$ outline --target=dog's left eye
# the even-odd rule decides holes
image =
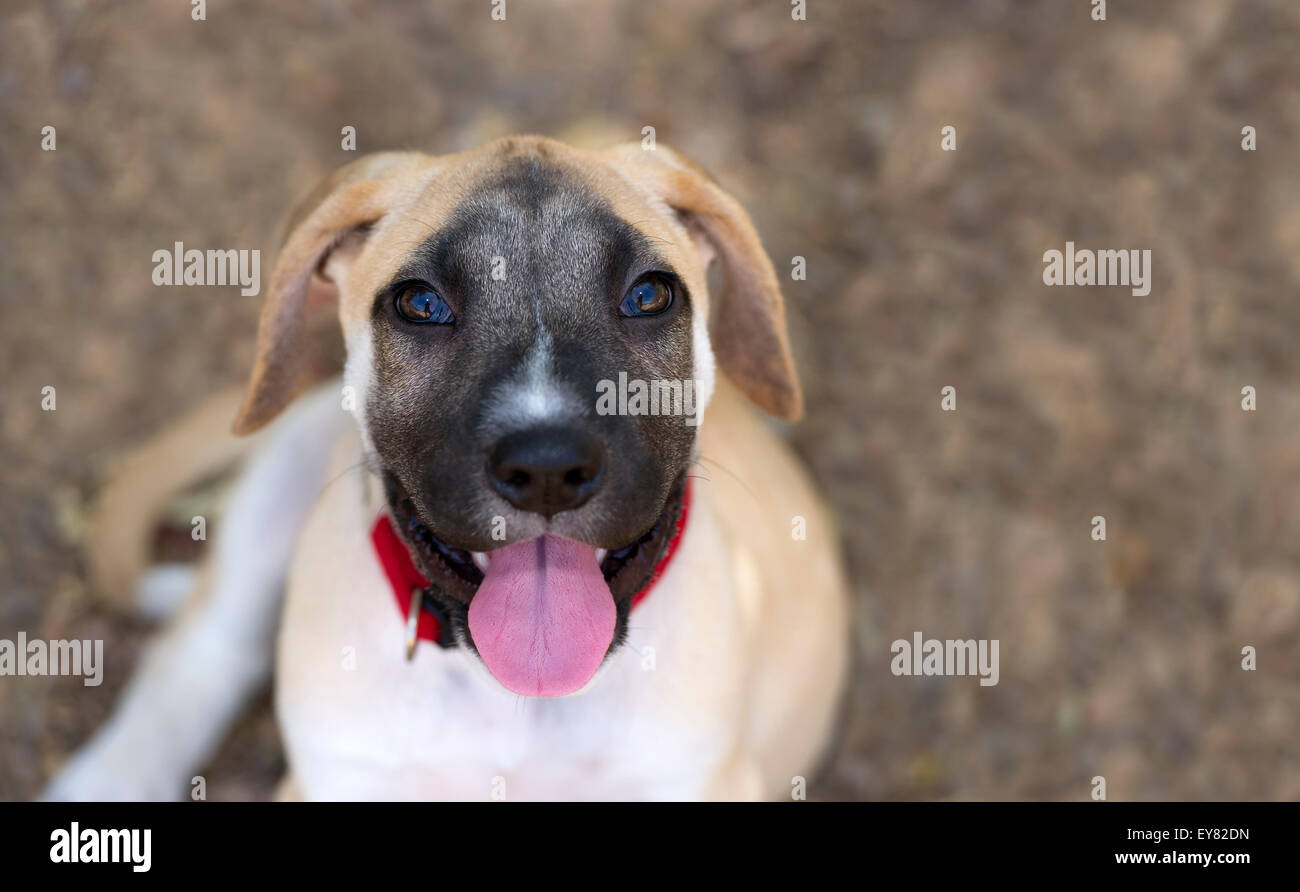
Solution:
[[[673,304],[673,292],[671,284],[660,275],[650,275],[636,282],[627,292],[620,305],[620,312],[626,317],[636,317],[657,315],[667,310]]]
[[[445,301],[426,284],[413,283],[399,288],[395,298],[395,305],[398,312],[404,319],[413,323],[446,324],[454,322],[454,315]]]

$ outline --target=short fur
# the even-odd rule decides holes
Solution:
[[[751,798],[787,795],[792,781],[811,772],[828,739],[847,664],[848,610],[833,530],[804,472],[752,406],[787,420],[803,411],[777,276],[745,212],[710,177],[666,147],[583,151],[538,137],[516,137],[456,156],[380,153],[343,167],[294,212],[260,322],[257,361],[234,428],[243,434],[268,425],[224,519],[225,537],[246,543],[294,541],[253,565],[219,546],[202,575],[206,592],[170,625],[114,719],[50,787],[51,798],[133,798],[181,788],[254,684],[258,671],[227,689],[179,668],[190,648],[259,647],[277,603],[275,562],[293,553],[277,655],[276,700],[291,769],[283,795],[310,798]],[[527,700],[500,688],[475,655],[464,617],[473,589],[442,593],[462,646],[448,651],[424,644],[410,663],[402,652],[402,626],[367,534],[379,512],[405,510],[451,548],[491,551],[493,521],[504,520],[508,543],[552,533],[614,550],[661,524],[689,475],[695,504],[678,556],[647,602],[630,613],[631,596],[644,579],[611,588],[619,608],[619,632],[600,672],[577,696]],[[517,508],[484,482],[484,453],[503,436],[538,425],[576,428],[602,443],[607,470],[588,502],[550,517]],[[675,416],[601,416],[593,411],[596,382],[622,373],[640,379],[695,379],[705,420],[698,428]],[[342,381],[324,385],[271,425],[302,388],[308,306],[333,293],[349,355]],[[624,290],[647,270],[671,276],[677,295],[671,310],[656,318],[625,319],[616,310]],[[412,279],[433,285],[457,315],[453,326],[413,326],[395,311],[394,295]],[[174,722],[206,710],[203,739],[167,740],[152,703],[166,703]],[[212,412],[197,411],[170,439],[193,440]],[[706,273],[714,257],[723,266],[724,288],[710,296]],[[124,514],[144,514],[120,483]],[[356,424],[340,421],[340,384]]]

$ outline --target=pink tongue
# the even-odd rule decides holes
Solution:
[[[490,672],[504,687],[518,694],[546,697],[567,695],[582,688],[598,669],[613,639],[616,615],[613,598],[601,572],[592,547],[551,535],[491,551],[491,563],[469,607],[468,622],[475,646]]]

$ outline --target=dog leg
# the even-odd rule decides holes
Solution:
[[[298,403],[269,430],[265,443],[254,453],[232,489],[218,529],[213,530],[213,553],[201,572],[198,590],[149,648],[110,720],[53,780],[41,798],[63,800],[151,800],[180,798],[251,696],[264,685],[270,674],[284,579],[301,528],[322,487],[332,445],[350,418],[339,406],[337,385],[332,382]]]
[[[168,500],[183,489],[236,464],[260,444],[260,437],[236,438],[228,429],[242,399],[242,390],[230,388],[203,399],[162,432],[125,459],[100,492],[88,519],[87,560],[92,592],[118,606],[130,606],[147,566],[150,528]],[[144,603],[146,613],[161,605]]]
[[[766,799],[761,770],[756,760],[748,755],[738,752],[712,777],[701,798],[707,801],[751,802]]]

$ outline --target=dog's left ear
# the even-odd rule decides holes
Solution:
[[[292,400],[300,386],[303,357],[307,349],[304,317],[314,274],[325,265],[333,252],[345,244],[353,248],[366,227],[379,221],[405,194],[421,186],[434,159],[420,153],[387,152],[368,155],[338,169],[294,209],[286,228],[287,236],[278,255],[259,323],[256,361],[246,394],[233,428],[236,435],[250,434],[267,424]]]
[[[746,211],[706,171],[682,155],[661,145],[650,151],[635,143],[616,147],[604,153],[615,169],[667,203],[691,225],[699,227],[723,266],[724,284],[720,294],[710,295],[710,339],[720,367],[728,377],[760,407],[778,417],[793,421],[802,416],[803,399],[789,344],[783,299],[776,271]]]

